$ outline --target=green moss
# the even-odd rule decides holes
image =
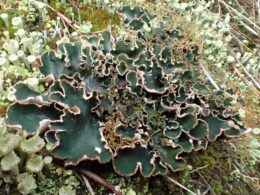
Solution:
[[[110,13],[106,10],[92,3],[88,5],[80,7],[79,10],[81,19],[81,23],[85,21],[90,21],[93,26],[91,31],[96,32],[96,31],[100,31],[107,28],[110,24],[113,25],[119,25],[120,23],[120,19],[118,15]],[[71,19],[71,13],[74,13],[75,20],[79,20],[78,16],[78,12],[76,8],[71,6],[67,3],[58,3],[54,0],[51,0],[49,4],[52,7],[63,14],[68,18]],[[50,17],[54,19],[58,16],[52,11],[49,12]]]
[[[38,191],[42,193],[40,194],[46,195],[51,194],[55,194],[59,189],[58,185],[57,184],[57,180],[53,180],[53,179],[46,178],[46,179],[39,182],[38,185]]]
[[[55,0],[51,0],[49,4],[49,5],[57,10],[68,17],[69,19],[71,14],[72,12],[73,14],[73,7],[68,3],[62,2],[58,2]]]
[[[206,168],[201,170],[201,173],[206,174],[209,172],[213,171],[216,167],[219,159],[223,158],[223,149],[221,149],[221,143],[217,142],[209,146],[207,150],[200,153],[192,154],[192,156],[190,160],[195,162],[191,162],[194,163],[194,167],[202,167],[206,165],[208,167]]]
[[[12,27],[11,21],[14,16],[15,18],[16,14],[13,12],[15,11],[9,10],[0,10],[0,14],[5,13],[9,14],[8,15],[9,23],[9,27],[7,28],[3,20],[0,17],[0,37],[1,37],[5,36],[3,34],[4,31],[8,31],[9,33],[10,38],[14,38],[15,36],[15,34],[17,30],[13,28]],[[0,43],[1,45],[3,44],[1,43]]]
[[[148,112],[148,119],[149,123],[152,127],[156,129],[157,127],[158,129],[163,127],[165,124],[165,122],[163,118],[162,118],[160,113],[156,111],[150,111],[152,112]]]
[[[107,28],[109,24],[118,25],[119,25],[120,21],[120,19],[118,15],[112,14],[110,13],[106,10],[96,6],[97,5],[90,5],[85,7],[80,10],[81,20],[84,21],[89,21],[92,23],[93,27],[92,26],[92,31],[99,31]],[[78,13],[75,13],[75,17],[77,14]]]
[[[196,162],[195,163],[196,167],[205,166],[203,165],[208,165],[207,170],[207,171],[213,169],[215,167],[216,163],[216,161],[214,157],[208,156],[207,156],[200,155],[196,157],[195,160]],[[203,170],[202,170],[203,172],[205,171]]]
[[[221,181],[216,180],[212,180],[210,183],[211,187],[212,187],[216,194],[222,194],[223,192],[223,186],[221,182]]]
[[[194,191],[197,189],[202,189],[207,187],[208,182],[212,189],[217,195],[225,195],[248,194],[257,194],[255,188],[249,185],[240,177],[233,173],[237,166],[247,171],[245,174],[249,176],[256,177],[259,171],[259,166],[248,162],[252,161],[252,157],[250,157],[250,151],[251,153],[253,148],[251,145],[250,140],[253,140],[252,136],[244,137],[243,140],[229,140],[230,144],[226,141],[222,141],[216,142],[212,144],[208,147],[207,151],[203,151],[198,153],[192,153],[187,160],[189,165],[190,163],[194,169],[188,175],[186,174],[184,178],[182,173],[178,174],[174,174],[174,178],[179,181],[185,186]],[[174,185],[173,187],[170,187],[172,192],[180,193],[180,189]],[[236,150],[233,150],[235,146]]]

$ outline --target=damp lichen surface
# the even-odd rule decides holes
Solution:
[[[157,175],[184,169],[186,164],[185,157],[191,151],[206,150],[208,143],[214,141],[221,136],[231,137],[238,136],[245,131],[237,112],[232,109],[230,91],[214,91],[203,81],[199,79],[194,67],[197,63],[198,53],[196,44],[191,50],[186,50],[181,53],[171,46],[183,39],[182,29],[167,29],[162,22],[152,26],[155,17],[140,8],[124,7],[118,11],[127,28],[124,36],[115,36],[109,31],[103,31],[89,35],[71,38],[71,42],[59,44],[57,51],[48,51],[41,56],[41,62],[40,71],[44,76],[48,90],[44,93],[39,93],[22,83],[15,84],[16,100],[9,108],[7,112],[7,123],[9,127],[21,129],[31,134],[38,132],[44,135],[46,141],[54,145],[53,153],[54,157],[64,160],[65,166],[76,165],[83,161],[91,161],[96,160],[102,164],[111,162],[116,173],[125,176],[131,176],[139,172],[145,177]]]

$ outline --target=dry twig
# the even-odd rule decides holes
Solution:
[[[252,85],[253,84],[249,82],[240,71],[237,67],[236,68],[234,64],[233,67],[233,68],[235,72],[239,77],[241,79],[246,83],[249,88],[251,88],[252,92],[253,91],[258,95],[260,95],[259,91]]]
[[[106,180],[94,173],[90,171],[83,170],[79,170],[80,173],[92,179],[108,189],[109,190],[117,195],[122,195],[122,193],[117,191],[113,185],[109,184]]]
[[[95,195],[93,190],[89,182],[85,176],[76,172],[75,170],[74,173],[79,180],[84,184],[85,184],[85,185],[87,189],[86,191],[90,193],[90,195]]]
[[[61,13],[58,11],[54,9],[54,8],[47,4],[36,0],[34,2],[44,6],[48,8],[57,14],[57,16],[59,16],[63,21],[65,23],[75,30],[75,31],[79,32],[78,31],[77,27],[73,25],[73,22]]]
[[[230,47],[228,48],[230,53],[232,54],[235,59],[239,64],[241,67],[243,71],[246,75],[249,79],[250,77],[250,79],[254,85],[253,87],[253,91],[255,91],[258,95],[260,94],[259,89],[260,91],[260,85],[253,77],[244,67],[242,63],[236,56],[233,50]],[[244,80],[245,80],[243,76],[241,74],[243,73],[239,73],[241,72],[234,66],[233,67],[239,76]],[[250,86],[249,82],[247,80],[246,83]]]
[[[192,195],[199,195],[195,193],[186,187],[179,183],[179,182],[168,176],[164,176],[164,177],[166,180],[171,182],[178,186],[184,190],[188,192]]]
[[[203,49],[204,45],[204,41],[203,41],[199,48],[199,55],[198,62],[204,73],[207,77],[210,82],[214,87],[215,89],[220,90],[220,89],[216,83],[210,75],[206,69],[203,65],[202,61]]]
[[[223,1],[221,0],[218,1],[221,2],[227,9],[232,11],[234,13],[239,16],[252,25],[257,29],[260,30],[260,27],[254,22],[247,17],[245,16],[234,8],[229,5]]]
[[[82,177],[84,181],[85,185],[88,190],[88,191],[90,194],[91,195],[95,195],[95,194],[87,178],[83,175],[82,176]]]
[[[212,195],[216,195],[215,191],[213,190],[211,186],[206,180],[200,172],[198,172],[199,175],[207,186],[208,186],[208,187],[207,191],[209,189]],[[204,194],[205,194],[205,193],[204,192]]]
[[[208,164],[205,165],[201,167],[196,168],[196,169],[189,172],[189,174],[193,173],[206,168],[210,165]]]

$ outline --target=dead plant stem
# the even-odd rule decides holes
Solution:
[[[33,2],[43,5],[51,10],[56,13],[56,15],[60,17],[64,22],[76,31],[78,31],[78,30],[73,24],[73,22],[61,13],[49,5],[43,2],[41,2],[36,0]]]
[[[220,89],[216,83],[210,75],[206,69],[203,65],[202,61],[203,49],[204,45],[204,41],[203,41],[200,46],[199,49],[199,56],[198,61],[199,65],[203,71],[204,73],[207,77],[210,82],[214,87],[216,90],[220,90]]]
[[[122,193],[117,191],[113,185],[109,184],[106,180],[94,173],[90,171],[83,170],[79,170],[80,173],[92,179],[108,189],[112,192],[116,194],[117,195],[122,195]]]
[[[84,181],[85,185],[88,190],[88,191],[90,194],[91,195],[95,195],[95,194],[90,184],[88,179],[87,179],[83,174],[82,177]]]
[[[164,177],[166,180],[171,182],[178,186],[184,190],[188,192],[192,195],[199,195],[195,193],[183,185],[179,183],[179,182],[168,176],[164,176]]]

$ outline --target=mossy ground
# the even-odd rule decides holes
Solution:
[[[74,1],[69,2],[71,3],[64,3],[58,2],[54,0],[50,0],[50,1],[49,5],[53,8],[58,12],[59,12],[69,19],[74,23],[79,23],[79,21],[82,23],[86,22],[90,22],[92,25],[91,32],[95,32],[100,31],[106,29],[110,26],[116,26],[120,24],[120,17],[116,14],[109,13],[106,9],[100,7],[93,3],[85,6],[80,6]],[[59,38],[53,38],[48,44],[51,49],[57,48],[56,47],[56,42]],[[48,14],[52,20],[56,20],[58,14],[53,11],[49,10]],[[75,30],[68,26],[66,27],[69,29],[70,33],[74,31]],[[72,15],[70,14],[74,14],[74,20],[72,20]]]
[[[189,165],[183,172],[176,172],[171,174],[170,176],[186,187],[193,191],[202,193],[208,190],[208,194],[225,195],[248,195],[246,194],[255,195],[259,194],[257,190],[257,183],[253,183],[249,178],[260,178],[260,164],[252,162],[252,158],[250,156],[250,140],[260,138],[249,135],[242,138],[228,142],[224,140],[211,144],[206,151],[196,152],[192,153],[187,160]],[[108,166],[105,170],[99,170],[98,174],[106,179],[111,184],[118,187],[125,194],[130,194],[134,191],[137,195],[154,195],[158,194],[165,195],[176,195],[187,194],[183,189],[168,181],[163,176],[158,176],[147,179],[137,175],[136,177],[127,178],[118,176],[110,171]],[[37,187],[37,192],[43,195],[54,194],[63,186],[70,185],[76,189],[77,193],[82,195],[87,194],[85,187],[72,173],[73,172],[57,166],[53,166],[49,169],[45,168],[43,172],[45,176],[45,180],[37,179],[38,189]],[[95,182],[90,180],[93,188],[96,194],[105,195],[109,194],[108,190]],[[237,167],[241,173],[248,176],[248,178],[244,178],[236,172]],[[4,187],[2,185],[1,193],[3,193]],[[11,194],[17,194],[16,191],[12,191]]]
[[[50,0],[50,5],[55,9],[63,14],[67,17],[71,19],[71,14],[73,13],[75,17],[74,18],[75,21],[79,21],[79,13],[81,22],[85,22],[89,21],[93,25],[91,31],[93,32],[100,31],[105,29],[110,25],[119,25],[120,21],[119,15],[110,13],[105,9],[93,3],[85,6],[77,6],[76,2],[72,1],[69,3],[56,3],[58,2],[54,0]],[[51,15],[55,18],[57,16],[53,15]]]
[[[206,151],[196,152],[192,153],[187,160],[189,165],[187,167],[183,172],[176,172],[169,175],[174,179],[194,192],[198,193],[209,192],[206,194],[227,195],[239,195],[237,194],[246,195],[255,195],[259,194],[257,187],[257,182],[254,184],[249,178],[260,178],[260,164],[259,163],[252,164],[252,159],[249,154],[251,149],[248,141],[254,139],[259,139],[252,135],[248,135],[238,140],[234,140],[230,142],[224,140],[211,144]],[[145,179],[137,176],[132,178],[123,178],[112,174],[107,179],[110,183],[116,186],[119,184],[126,194],[130,190],[134,190],[137,194],[147,194],[154,195],[158,194],[165,195],[175,195],[188,194],[183,189],[172,183],[161,176],[154,177],[149,179]],[[103,188],[94,189],[101,194],[108,194],[108,192]],[[237,173],[237,168],[243,174],[248,176],[248,178],[242,178],[244,177]]]
[[[93,32],[99,31],[107,28],[109,24],[110,25],[119,25],[120,21],[119,16],[117,15],[112,14],[101,8],[96,6],[97,5],[91,5],[93,6],[88,6],[81,8],[81,16],[82,20],[89,21],[91,22],[93,26],[92,29]]]

